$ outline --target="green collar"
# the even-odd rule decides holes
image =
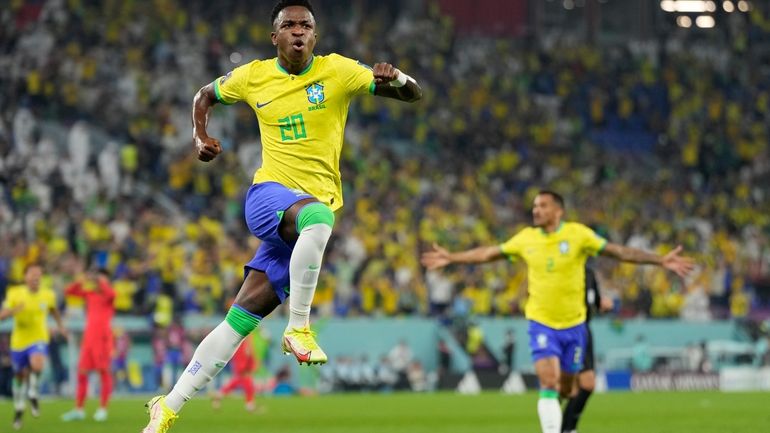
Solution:
[[[550,234],[554,234],[560,232],[564,224],[564,223],[562,220],[556,230],[552,233],[549,233],[545,231],[541,226],[540,230],[541,234],[547,236]]]
[[[298,76],[306,74],[312,67],[314,62],[314,55],[313,55],[309,64],[298,74],[297,73]],[[285,69],[281,66],[279,61],[277,57],[276,56],[275,62],[277,69],[285,74],[290,75],[294,75],[292,74],[291,74]]]

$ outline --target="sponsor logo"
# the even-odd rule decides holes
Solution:
[[[258,101],[256,104],[256,108],[258,109],[263,107],[271,103],[272,101],[272,100],[262,104],[261,105]]]

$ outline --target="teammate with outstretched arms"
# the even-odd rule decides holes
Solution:
[[[506,258],[523,260],[527,264],[529,298],[524,312],[529,323],[530,349],[540,385],[540,396],[537,409],[543,433],[561,433],[562,415],[558,397],[570,397],[575,376],[581,369],[586,336],[585,267],[587,258],[599,254],[625,262],[658,265],[683,276],[692,270],[694,265],[691,259],[680,256],[681,246],[663,256],[608,242],[583,224],[562,221],[565,200],[553,191],[541,191],[535,198],[532,213],[535,227],[527,227],[502,244],[480,247],[460,252],[450,252],[434,244],[432,251],[423,253],[421,261],[428,269],[437,269],[453,263],[484,263]]]
[[[254,110],[260,127],[262,146],[262,165],[255,174],[244,203],[246,223],[251,233],[262,241],[253,259],[245,265],[244,281],[224,321],[203,340],[171,392],[166,396],[156,396],[148,404],[151,419],[143,433],[163,433],[168,430],[185,402],[206,385],[231,358],[243,339],[255,329],[259,322],[288,297],[290,317],[282,339],[282,349],[302,363],[324,364],[328,358],[315,340],[309,324],[309,315],[324,252],[335,222],[335,213],[343,204],[339,163],[349,103],[355,95],[374,95],[412,102],[421,99],[421,90],[415,80],[388,63],[378,63],[371,67],[337,54],[317,55],[313,53],[317,38],[315,16],[309,1],[281,0],[271,13],[271,39],[278,52],[275,58],[253,61],[237,68],[200,89],[192,101],[193,141],[200,161],[211,161],[222,151],[220,141],[208,135],[206,128],[211,108],[216,104],[246,103]]]
[[[35,264],[27,266],[24,276],[24,285],[9,289],[0,312],[0,321],[13,316],[10,346],[12,367],[14,374],[12,385],[14,412],[13,428],[17,430],[21,428],[23,415],[27,398],[30,403],[31,414],[35,417],[39,417],[39,380],[45,364],[50,339],[47,320],[50,313],[56,321],[58,332],[64,336],[68,335],[57,307],[55,294],[49,289],[41,288],[42,266]]]

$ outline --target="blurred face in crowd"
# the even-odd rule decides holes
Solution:
[[[30,291],[34,292],[38,290],[40,285],[40,281],[42,276],[42,267],[35,265],[28,267],[25,273],[25,284]]]
[[[559,223],[563,214],[563,210],[551,194],[540,194],[535,197],[532,213],[534,225],[541,228],[552,227]]]
[[[291,65],[299,65],[304,66],[309,60],[312,55],[316,41],[316,35],[315,31],[316,25],[314,18],[310,11],[306,8],[301,6],[290,6],[283,9],[278,15],[274,23],[274,30],[271,34],[272,43],[278,48],[279,57]]]

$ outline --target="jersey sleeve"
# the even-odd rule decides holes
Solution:
[[[523,232],[520,232],[499,246],[502,253],[507,256],[512,260],[517,257],[521,256],[523,244]]]
[[[375,85],[371,67],[360,62],[340,55],[331,55],[330,57],[335,67],[339,80],[347,91],[349,95],[374,94]]]
[[[252,67],[255,61],[236,68],[224,75],[218,78],[214,82],[214,89],[218,101],[227,105],[233,104],[246,98],[246,89]]]
[[[605,247],[607,243],[607,240],[593,231],[593,230],[586,226],[580,224],[579,228],[581,235],[581,240],[582,250],[589,256],[595,256],[601,252]]]
[[[3,302],[2,307],[4,309],[11,309],[15,307],[17,303],[17,297],[16,297],[14,292],[10,291],[7,295]]]

